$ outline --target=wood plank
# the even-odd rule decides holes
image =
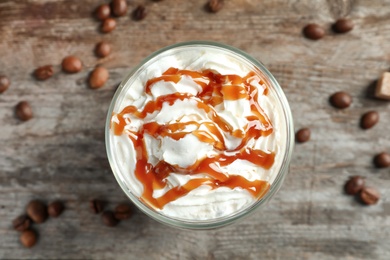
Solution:
[[[371,98],[373,85],[383,71],[389,71],[390,64],[390,1],[300,0],[229,0],[218,14],[204,12],[204,0],[191,1],[167,0],[159,2],[135,0],[128,2],[131,10],[139,4],[145,4],[148,11],[146,19],[140,22],[131,21],[130,15],[119,18],[117,29],[106,36],[98,32],[99,24],[91,15],[94,8],[105,1],[89,0],[35,0],[18,1],[6,0],[0,3],[0,72],[11,79],[12,85],[0,98],[0,259],[301,259],[390,259],[390,178],[389,169],[375,169],[372,163],[373,156],[382,151],[390,151],[390,103]],[[296,145],[289,173],[282,188],[269,204],[245,220],[222,229],[194,232],[173,229],[159,224],[137,210],[132,219],[113,229],[103,226],[99,217],[89,213],[88,202],[91,197],[98,197],[110,201],[109,208],[127,199],[113,177],[107,159],[104,142],[104,126],[107,109],[116,87],[128,72],[150,53],[170,44],[190,40],[212,40],[232,45],[247,52],[263,62],[280,82],[289,100],[294,117],[296,129],[309,126],[313,132],[311,142]],[[67,209],[61,217],[35,226],[40,235],[38,244],[33,249],[25,249],[19,244],[18,235],[11,227],[11,220],[22,213],[26,204],[35,197],[48,201],[64,199]],[[343,184],[350,175],[366,176],[368,184],[377,188],[383,197],[377,206],[363,207],[352,198],[343,194]],[[105,87],[94,92],[85,85],[88,74],[96,64],[102,64],[110,70],[110,79]],[[83,72],[68,76],[59,70],[62,57],[73,54],[79,56],[84,64]],[[341,89],[353,95],[353,105],[341,112],[329,106],[328,97]],[[303,38],[301,34],[302,27],[311,22],[320,23],[327,31],[325,38],[315,42]],[[330,31],[331,22],[344,15],[351,17],[355,24],[354,30],[344,35],[337,35]],[[26,123],[19,122],[14,115],[14,106],[21,100],[28,100],[32,105],[35,117]],[[369,110],[378,110],[381,120],[373,129],[364,131],[359,128],[360,115]],[[55,75],[47,81],[38,82],[31,75],[35,68],[48,64],[55,65]],[[107,58],[97,59],[93,52],[95,44],[103,38],[113,45],[113,53]]]

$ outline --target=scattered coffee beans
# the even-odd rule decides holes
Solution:
[[[115,208],[114,215],[116,219],[120,220],[124,220],[130,218],[132,214],[131,206],[130,205],[125,203],[121,203]]]
[[[223,8],[224,2],[223,0],[209,0],[209,2],[207,4],[207,8],[209,12],[216,13],[218,12]]]
[[[122,16],[126,14],[127,10],[127,4],[126,0],[112,0],[111,5],[112,14],[115,16]]]
[[[379,113],[376,111],[369,111],[362,116],[360,126],[361,124],[361,128],[366,129],[372,128],[374,126],[378,123],[379,119]]]
[[[380,198],[380,196],[379,192],[375,189],[371,187],[366,187],[364,178],[360,176],[351,176],[349,180],[345,183],[344,188],[346,194],[351,195],[355,195],[359,202],[360,202],[366,205],[372,205],[377,203]]]
[[[100,42],[96,45],[95,52],[97,56],[103,58],[109,55],[111,51],[111,47],[107,42],[101,41],[103,42]]]
[[[116,27],[116,21],[112,18],[109,18],[105,19],[102,23],[100,28],[101,30],[101,32],[105,33],[109,33],[115,29]]]
[[[351,195],[355,195],[359,193],[362,189],[364,186],[365,182],[363,177],[359,176],[352,176],[346,183],[344,187],[345,189],[346,194]]]
[[[48,65],[37,68],[34,72],[34,75],[36,79],[41,80],[45,80],[51,77],[54,73],[53,66],[51,65]]]
[[[6,91],[9,87],[10,83],[10,80],[5,76],[0,76],[0,93],[2,93]]]
[[[15,112],[17,117],[18,118],[22,121],[26,121],[30,120],[33,116],[32,108],[31,108],[30,104],[26,101],[22,101],[18,103],[15,108]]]
[[[387,152],[382,152],[374,157],[374,163],[377,168],[386,168],[390,166],[390,154],[386,153]]]
[[[30,248],[34,246],[36,244],[37,240],[37,236],[36,232],[30,229],[23,231],[20,236],[20,241],[24,247]]]
[[[14,219],[12,223],[15,230],[22,232],[20,236],[20,240],[22,244],[26,247],[30,248],[30,247],[34,246],[37,240],[37,234],[34,230],[30,229],[33,222],[38,223],[43,223],[47,218],[49,214],[52,217],[57,217],[63,212],[64,208],[63,203],[59,201],[55,201],[50,203],[48,207],[42,202],[38,200],[31,200],[26,207],[27,215],[21,215]]]
[[[90,208],[94,214],[96,214],[101,213],[104,209],[104,204],[106,204],[102,201],[97,199],[94,199],[89,202]]]
[[[376,204],[379,201],[380,197],[380,196],[379,192],[375,189],[370,187],[363,187],[359,194],[359,198],[362,203],[368,205],[372,205]]]
[[[332,28],[334,32],[339,33],[346,33],[352,30],[354,26],[353,22],[349,19],[343,18],[338,20],[333,24]]]
[[[330,98],[330,101],[331,105],[337,108],[343,109],[348,107],[350,106],[352,102],[352,97],[347,93],[342,91],[334,93]]]
[[[63,212],[64,208],[64,206],[62,202],[60,201],[54,201],[48,205],[47,212],[48,210],[48,215],[51,217],[58,217]]]
[[[296,141],[300,143],[302,143],[306,142],[310,140],[311,132],[309,128],[303,128],[299,130],[296,133]]]
[[[27,215],[22,215],[14,219],[12,223],[15,230],[20,231],[24,231],[30,228],[31,222],[31,221]]]
[[[317,24],[312,23],[307,25],[303,28],[303,33],[306,38],[313,40],[318,40],[324,37],[325,35],[325,31],[322,27]]]
[[[42,202],[38,200],[31,200],[27,206],[27,214],[33,222],[37,223],[41,223],[45,222],[48,216],[47,214],[47,210],[46,205]]]
[[[115,217],[113,212],[111,211],[106,211],[102,213],[102,217],[103,223],[107,226],[112,227],[116,226],[119,222]]]
[[[82,63],[80,59],[74,56],[68,56],[64,58],[62,62],[62,70],[68,73],[76,73],[81,71],[82,69]]]
[[[95,16],[97,19],[102,21],[110,17],[111,10],[108,4],[103,4],[99,6],[98,6],[95,11]]]
[[[100,67],[96,67],[91,73],[89,77],[89,86],[94,89],[100,88],[104,86],[104,85],[107,81],[109,77],[109,73],[107,69],[103,67],[99,66]]]
[[[382,76],[378,81],[376,86],[375,95],[378,98],[390,100],[390,72],[384,72],[382,75]]]
[[[139,21],[144,19],[146,16],[147,15],[145,7],[142,5],[140,5],[133,11],[132,16],[135,21]]]

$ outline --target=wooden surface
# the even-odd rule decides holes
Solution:
[[[376,170],[372,164],[372,156],[382,151],[390,151],[390,103],[372,98],[373,83],[390,67],[390,1],[372,0],[355,0],[350,4],[342,0],[227,0],[224,8],[218,14],[209,14],[203,10],[205,0],[190,1],[170,0],[155,2],[148,0],[129,0],[130,9],[141,3],[146,5],[148,12],[146,19],[140,22],[132,21],[129,15],[119,18],[117,30],[104,36],[98,32],[99,23],[91,17],[91,11],[105,0],[22,1],[2,0],[0,4],[0,73],[8,76],[12,82],[11,88],[0,96],[0,259],[324,259],[390,259],[390,169]],[[296,145],[289,173],[281,190],[265,208],[239,223],[222,229],[200,232],[175,230],[157,223],[138,211],[130,221],[120,223],[115,229],[102,226],[100,217],[89,213],[88,200],[94,196],[110,201],[109,208],[126,199],[111,173],[105,152],[104,127],[106,112],[116,86],[128,71],[150,53],[170,44],[189,40],[214,40],[240,48],[262,61],[281,83],[291,105],[296,128],[311,127],[312,141]],[[18,240],[19,234],[10,227],[12,219],[22,213],[27,202],[35,197],[48,202],[57,199],[64,200],[67,208],[62,216],[35,227],[40,235],[37,245],[31,249],[22,248]],[[348,176],[356,174],[367,176],[367,183],[380,191],[382,197],[378,205],[367,207],[359,205],[353,198],[343,194],[343,185]],[[97,63],[103,63],[110,71],[110,80],[104,88],[94,91],[85,86],[88,74]],[[84,64],[83,72],[68,76],[58,70],[62,58],[70,54],[79,56]],[[354,98],[351,108],[339,111],[329,106],[328,96],[339,90],[349,91]],[[316,22],[327,28],[325,39],[315,42],[302,38],[301,28],[309,22]],[[356,29],[345,35],[336,35],[330,31],[330,24],[343,15],[352,17]],[[35,117],[23,124],[14,117],[14,107],[21,99],[31,102]],[[380,112],[380,123],[366,132],[358,127],[361,114],[374,109]],[[48,64],[55,64],[56,74],[47,81],[37,82],[31,74],[35,68]],[[94,45],[103,38],[113,45],[113,54],[99,61],[93,54]]]

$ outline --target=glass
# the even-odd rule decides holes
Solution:
[[[114,175],[121,188],[130,199],[139,209],[152,218],[162,223],[176,228],[195,229],[209,229],[221,227],[235,222],[250,214],[270,200],[273,195],[279,190],[286,175],[288,170],[293,148],[294,140],[293,120],[288,102],[281,87],[271,73],[266,69],[264,65],[246,53],[236,48],[218,43],[201,41],[195,41],[176,44],[164,48],[152,54],[144,60],[128,74],[119,86],[113,98],[109,108],[106,123],[105,134],[107,155]],[[278,173],[271,185],[269,190],[264,196],[247,207],[227,216],[206,220],[192,220],[180,219],[167,216],[155,210],[143,202],[132,192],[130,174],[121,172],[117,164],[117,159],[114,155],[114,148],[112,144],[110,127],[112,114],[122,102],[128,89],[141,73],[147,69],[149,65],[163,57],[175,54],[187,48],[206,48],[221,51],[245,64],[245,65],[255,69],[269,85],[269,91],[273,92],[281,104],[286,132],[285,141],[286,141],[283,159]]]

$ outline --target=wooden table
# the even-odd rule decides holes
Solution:
[[[350,7],[343,0],[227,0],[223,9],[217,15],[204,12],[205,0],[190,1],[170,0],[155,2],[148,0],[129,1],[131,11],[139,4],[144,4],[149,12],[145,20],[138,22],[131,20],[129,15],[117,19],[117,30],[105,35],[98,33],[99,24],[90,13],[105,0],[20,1],[4,0],[0,2],[0,74],[6,74],[13,84],[0,98],[0,259],[9,259],[282,259],[390,259],[390,169],[377,170],[372,163],[373,156],[382,151],[390,152],[390,102],[376,100],[372,96],[373,84],[390,66],[390,1],[355,0]],[[312,131],[311,141],[304,144],[297,144],[288,176],[281,190],[265,208],[239,223],[222,229],[207,231],[189,231],[175,230],[155,222],[137,210],[131,220],[121,223],[115,229],[102,226],[100,217],[89,212],[88,200],[94,197],[108,200],[110,209],[126,198],[113,177],[106,156],[104,140],[104,128],[106,113],[115,88],[127,72],[149,54],[167,45],[187,40],[210,40],[222,42],[239,48],[259,59],[271,70],[283,87],[291,105],[296,128],[309,127]],[[22,248],[18,240],[20,235],[12,229],[11,221],[25,210],[25,206],[33,197],[49,202],[57,198],[66,202],[66,210],[62,216],[34,226],[40,236],[37,244],[31,249]],[[383,197],[376,206],[362,206],[351,197],[343,194],[343,185],[350,175],[364,175],[368,184],[377,188]],[[96,64],[102,64],[109,69],[110,79],[104,88],[95,91],[88,88],[86,82],[89,73]],[[353,97],[352,107],[341,111],[331,108],[327,97],[339,90],[348,91]],[[85,68],[80,73],[69,75],[60,72],[60,61],[67,55],[78,55],[82,60]],[[302,38],[301,30],[309,22],[315,22],[326,28],[327,36],[316,42]],[[329,29],[334,20],[346,14],[353,19],[356,28],[348,34],[336,35]],[[34,119],[24,123],[14,117],[14,106],[21,100],[30,101],[34,112]],[[366,131],[359,128],[360,115],[369,110],[379,110],[381,120],[374,128]],[[36,81],[31,74],[36,67],[52,63],[57,71],[53,77],[45,81]],[[113,52],[109,57],[98,60],[93,52],[95,44],[104,39],[112,44]]]

